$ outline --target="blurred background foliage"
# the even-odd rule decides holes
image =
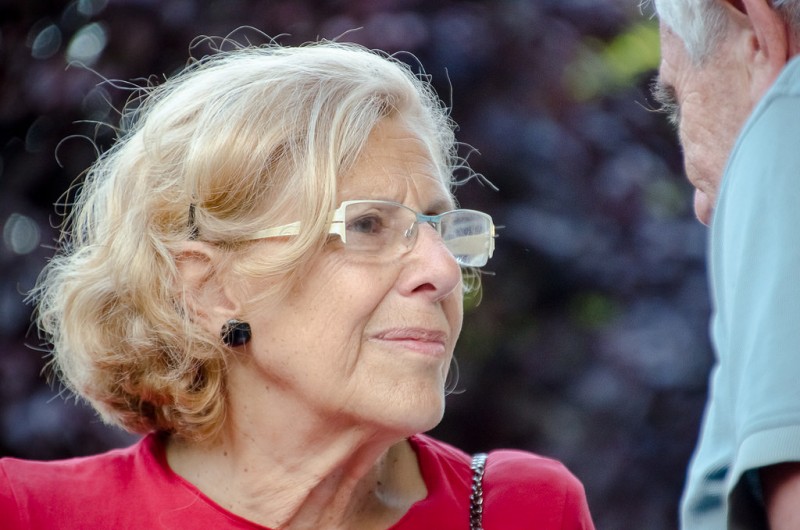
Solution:
[[[462,205],[489,211],[502,227],[496,254],[484,277],[481,303],[468,311],[457,353],[460,378],[436,435],[471,452],[504,446],[526,449],[562,459],[585,484],[598,529],[675,529],[678,498],[700,419],[711,358],[707,337],[708,303],[704,261],[705,231],[692,217],[690,189],[681,174],[680,151],[664,117],[653,112],[647,89],[659,60],[657,23],[629,0],[100,0],[56,1],[0,0],[0,454],[36,458],[55,458],[90,453],[132,441],[129,436],[105,426],[83,405],[58,397],[59,386],[49,387],[41,374],[47,357],[30,325],[31,308],[23,301],[53,246],[59,214],[54,205],[100,151],[112,143],[115,122],[126,97],[125,82],[157,81],[185,65],[195,36],[234,34],[235,38],[264,42],[264,33],[287,45],[336,36],[390,52],[409,51],[400,57],[421,64],[452,111],[472,167],[498,187],[496,191],[474,179],[458,190]]]

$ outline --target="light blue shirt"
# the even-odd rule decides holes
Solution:
[[[712,373],[710,391],[699,442],[691,464],[681,510],[681,523],[683,530],[767,529],[756,469],[785,461],[800,461],[800,59],[791,60],[748,119],[731,154],[723,179],[712,223],[709,251],[710,279],[714,312],[711,331],[717,361]]]

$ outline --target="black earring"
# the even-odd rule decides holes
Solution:
[[[231,319],[223,325],[220,336],[223,343],[232,347],[243,346],[251,340],[252,336],[250,324],[236,319]]]

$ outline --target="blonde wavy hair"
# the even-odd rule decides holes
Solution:
[[[214,244],[227,256],[221,272],[236,278],[276,278],[284,293],[327,239],[327,213],[336,207],[337,178],[351,168],[376,124],[385,117],[398,116],[417,133],[427,146],[443,181],[452,190],[454,169],[467,166],[457,155],[452,123],[446,109],[425,78],[391,56],[354,45],[324,41],[296,47],[239,45],[190,62],[185,69],[160,85],[142,88],[123,110],[123,125],[113,146],[88,169],[70,215],[66,218],[58,251],[43,272],[31,296],[37,304],[37,320],[44,339],[52,345],[52,366],[66,388],[89,401],[105,421],[136,433],[162,430],[196,442],[215,436],[226,414],[226,357],[232,352],[191,319],[179,283],[175,257],[182,243],[194,238]],[[248,252],[254,245],[243,240],[257,230],[278,224],[287,211],[301,212],[299,222],[311,229],[290,240],[278,254]]]

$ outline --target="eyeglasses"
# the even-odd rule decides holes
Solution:
[[[489,215],[475,210],[458,209],[435,215],[421,214],[400,203],[380,200],[352,200],[343,202],[333,213],[329,234],[339,236],[347,250],[391,257],[403,255],[411,250],[418,236],[420,223],[426,223],[435,229],[460,266],[465,267],[483,267],[494,252],[495,225]],[[247,239],[253,240],[295,235],[300,234],[300,223],[297,222],[257,232]]]

